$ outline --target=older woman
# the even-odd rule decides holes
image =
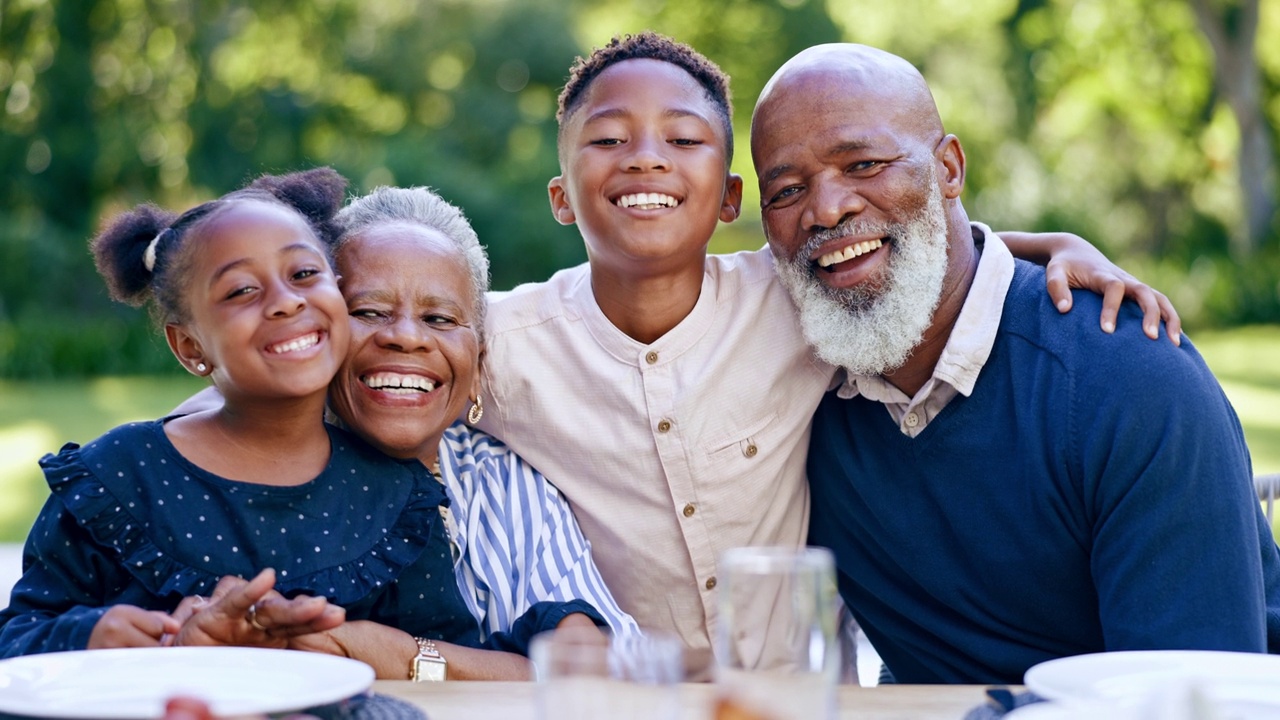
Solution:
[[[437,476],[453,501],[445,518],[461,562],[455,567],[465,600],[486,634],[505,631],[536,602],[584,599],[599,611],[615,634],[639,633],[636,623],[617,606],[594,566],[589,548],[564,498],[534,469],[497,440],[456,420],[466,411],[472,423],[484,412],[479,387],[489,261],[463,213],[426,188],[382,188],[352,202],[337,216],[341,230],[334,258],[351,319],[352,341],[347,360],[330,388],[330,407],[344,423],[376,447],[394,457],[417,458]],[[590,623],[584,615],[570,615],[560,625]]]
[[[351,343],[345,363],[330,387],[330,408],[340,421],[376,448],[393,457],[419,460],[442,484],[449,501],[440,505],[455,577],[441,580],[439,596],[408,599],[429,613],[458,595],[476,621],[487,650],[446,643],[426,643],[401,630],[394,614],[346,622],[333,630],[291,638],[290,647],[350,656],[371,664],[382,678],[404,678],[425,667],[451,679],[527,679],[527,663],[517,655],[489,650],[523,652],[532,633],[557,626],[605,624],[616,634],[639,634],[635,620],[620,610],[595,568],[590,551],[565,500],[543,476],[495,439],[457,420],[464,414],[475,423],[483,412],[480,381],[489,261],[463,213],[426,188],[380,188],[350,204],[338,215],[335,262],[350,315]],[[197,402],[188,401],[178,412],[216,400],[205,392]],[[239,584],[230,580],[225,590],[234,593]]]

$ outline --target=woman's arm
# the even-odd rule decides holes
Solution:
[[[514,623],[537,603],[582,600],[599,613],[615,635],[639,634],[640,629],[632,617],[620,609],[592,560],[591,549],[564,498],[539,472],[504,445],[491,442],[487,435],[472,431],[473,447],[481,476],[466,484],[457,481],[457,474],[451,476],[450,488],[460,504],[466,504],[466,561],[479,582],[489,589],[481,607],[482,621],[489,633],[509,631]],[[446,475],[458,472],[446,442],[444,463]],[[489,557],[484,554],[500,548],[505,550],[502,558]]]
[[[1016,257],[1045,266],[1048,291],[1060,312],[1068,312],[1072,307],[1071,287],[1087,289],[1104,297],[1100,322],[1104,332],[1113,333],[1119,308],[1124,298],[1133,299],[1144,313],[1143,327],[1145,334],[1155,340],[1158,336],[1160,319],[1164,320],[1169,338],[1176,345],[1180,345],[1181,327],[1178,313],[1164,294],[1141,282],[1106,258],[1097,248],[1081,237],[1070,233],[1028,233],[1013,231],[1002,231],[997,233]]]
[[[294,637],[289,642],[289,648],[332,654],[360,660],[374,668],[378,679],[393,680],[405,680],[410,678],[412,660],[418,655],[418,644],[411,635],[401,630],[371,621],[351,621],[326,632]],[[531,679],[531,669],[527,658],[512,653],[472,648],[436,641],[436,648],[447,662],[447,680],[503,680],[522,681]]]

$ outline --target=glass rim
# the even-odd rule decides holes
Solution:
[[[747,546],[728,549],[720,557],[721,572],[730,571],[757,573],[776,572],[782,570],[834,570],[834,558],[830,550],[824,547],[808,546],[797,547],[781,546]]]

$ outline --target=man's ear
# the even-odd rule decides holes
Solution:
[[[202,350],[199,340],[192,335],[185,327],[175,324],[167,324],[164,329],[167,342],[173,354],[188,372],[199,377],[207,376],[212,369]],[[200,370],[197,366],[204,364],[204,370]]]
[[[556,176],[549,181],[548,188],[549,198],[552,211],[556,221],[563,225],[573,225],[576,221],[576,216],[570,205],[562,176]]]
[[[947,199],[954,199],[960,196],[964,186],[965,178],[965,157],[963,149],[957,137],[951,133],[944,137],[935,150],[935,156],[939,163],[939,181],[943,197]]]
[[[730,223],[736,220],[740,214],[743,194],[743,179],[739,174],[730,173],[727,177],[724,197],[720,211],[719,218],[722,222]]]

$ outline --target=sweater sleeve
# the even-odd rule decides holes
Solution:
[[[1081,451],[1079,472],[1086,504],[1094,512],[1091,562],[1106,650],[1177,648],[1266,651],[1266,603],[1262,576],[1276,573],[1276,547],[1265,528],[1253,487],[1250,462],[1240,423],[1220,387],[1188,341],[1179,349],[1138,345],[1139,362],[1116,351],[1097,353],[1075,379],[1070,422]]]
[[[99,589],[112,582],[116,564],[109,560],[55,497],[51,497],[36,520],[24,548],[22,576],[13,589],[9,605],[0,614],[0,656],[7,657],[49,652],[84,649],[97,622],[108,609],[102,606]]]

